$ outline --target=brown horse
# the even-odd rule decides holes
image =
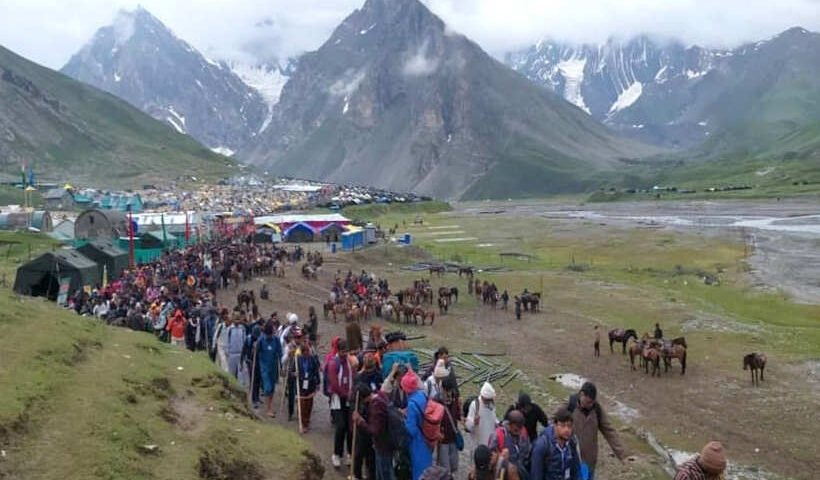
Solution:
[[[636,367],[634,363],[635,358],[639,358],[639,366],[643,366],[644,362],[643,361],[642,353],[646,342],[640,341],[636,341],[631,343],[628,350],[629,352],[630,362],[632,371],[636,371]]]
[[[644,362],[645,370],[646,373],[649,373],[649,364],[651,363],[653,367],[652,376],[657,375],[659,378],[661,373],[660,364],[661,353],[654,346],[647,345],[643,350],[642,354],[642,358]]]
[[[681,375],[685,375],[686,367],[687,350],[683,345],[675,344],[664,345],[662,352],[664,362],[665,372],[667,372],[671,366],[673,359],[679,359],[681,366]]]
[[[634,337],[637,342],[638,337],[636,331],[633,329],[613,329],[608,332],[611,353],[614,353],[613,344],[616,342],[621,342],[623,346],[623,354],[626,355],[626,346],[629,339]]]
[[[429,267],[429,271],[431,278],[434,273],[436,273],[438,277],[440,277],[444,274],[446,273],[446,268],[442,265],[432,265]]]
[[[764,372],[767,360],[765,353],[751,353],[744,356],[743,363],[743,367],[744,371],[750,368],[753,387],[754,386],[759,386],[759,382],[764,380]],[[758,379],[758,369],[759,371],[759,381]]]

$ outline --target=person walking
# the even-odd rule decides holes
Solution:
[[[267,322],[263,328],[263,332],[255,346],[256,352],[256,361],[260,375],[260,381],[265,408],[266,415],[270,417],[275,417],[275,413],[273,409],[273,399],[277,382],[279,378],[279,367],[282,354],[280,341],[274,334],[274,327],[272,322]]]
[[[374,478],[376,474],[374,443],[374,438],[366,428],[359,428],[356,418],[362,418],[366,424],[370,414],[369,401],[373,391],[367,383],[357,381],[354,389],[359,400],[358,405],[358,410],[352,410],[351,423],[356,428],[352,428],[356,435],[355,442],[355,450],[353,453],[353,479],[356,480],[365,478],[362,472],[366,469],[368,479]]]
[[[578,446],[573,435],[573,414],[565,408],[561,408],[554,415],[553,424],[545,429],[534,442],[532,451],[529,480],[580,480],[580,460],[578,456]]]
[[[519,296],[516,295],[514,298],[514,309],[515,315],[517,320],[521,320],[522,306],[522,302]]]
[[[367,416],[366,420],[359,412],[353,412],[352,419],[360,430],[366,431],[372,437],[375,456],[375,480],[395,480],[393,465],[393,452],[388,425],[388,407],[389,401],[386,393],[382,391],[371,391],[370,395],[364,396],[360,395],[360,402],[365,404],[367,408]]]
[[[506,311],[508,309],[509,295],[507,290],[505,289],[502,294],[501,296],[502,304],[502,309]]]
[[[288,334],[289,338],[283,354],[283,366],[287,375],[286,388],[288,415],[288,421],[292,421],[295,413],[295,409],[297,393],[296,382],[297,384],[296,365],[296,360],[302,346],[303,336],[302,330],[298,326],[291,329]]]
[[[489,382],[485,382],[481,388],[479,396],[475,400],[470,403],[467,417],[465,421],[465,429],[472,434],[474,441],[476,445],[488,445],[491,436],[495,433],[495,429],[498,423],[496,412],[495,401],[496,392]]]
[[[317,345],[318,339],[318,317],[315,310],[314,306],[310,306],[308,313],[308,321],[305,325],[304,331],[306,331],[307,337],[311,345]]]
[[[433,464],[432,449],[428,444],[422,432],[422,425],[428,400],[422,388],[421,380],[411,368],[401,379],[400,388],[408,395],[408,401],[405,427],[409,437],[409,452],[412,469],[412,480],[419,480],[424,470]]]
[[[530,441],[524,426],[524,414],[517,410],[513,410],[508,414],[504,424],[496,428],[494,435],[491,435],[488,446],[490,450],[497,454],[502,461],[496,466],[502,467],[507,463],[514,465],[518,471],[520,476],[527,478],[528,471],[525,462],[529,459],[530,449]]]
[[[517,403],[509,407],[505,415],[506,419],[512,411],[517,410],[521,412],[524,416],[524,426],[531,441],[537,438],[537,426],[539,422],[544,427],[548,427],[548,420],[547,416],[541,407],[533,402],[528,394],[522,392],[519,396]]]
[[[451,475],[455,475],[459,468],[459,451],[457,442],[457,438],[461,435],[458,429],[458,425],[462,417],[462,410],[458,392],[458,386],[455,378],[448,376],[444,376],[441,382],[441,387],[436,400],[443,404],[445,408],[445,418],[442,423],[442,427],[443,437],[438,446],[436,463],[448,471]],[[463,449],[463,438],[460,445]]]
[[[170,334],[170,344],[176,346],[185,346],[185,331],[187,322],[181,309],[177,309],[169,321],[166,328]]]
[[[591,382],[585,382],[580,389],[579,393],[570,397],[567,408],[571,412],[573,419],[573,427],[579,443],[581,459],[589,468],[589,475],[588,480],[593,480],[598,456],[598,431],[602,434],[619,460],[623,463],[626,457],[626,451],[620,440],[618,433],[611,423],[608,416],[597,401],[597,387]]]
[[[320,363],[318,357],[315,353],[310,342],[303,342],[301,350],[297,355],[298,376],[297,380],[299,387],[299,405],[301,416],[301,428],[303,434],[309,432],[315,394],[318,390],[321,383],[320,374]]]
[[[433,374],[424,382],[424,386],[425,392],[428,398],[437,398],[440,394],[442,387],[441,388],[442,381],[450,376],[450,371],[445,366],[445,359],[439,359],[436,363]]]
[[[594,329],[594,357],[598,358],[599,356],[600,358],[600,342],[601,338],[599,326],[595,324]]]
[[[345,339],[339,339],[337,343],[337,353],[331,360],[327,368],[329,391],[331,395],[330,406],[334,429],[334,452],[331,458],[331,465],[337,469],[341,466],[341,458],[347,446],[345,459],[346,465],[350,465],[352,434],[349,423],[351,404],[353,393],[353,371],[348,359],[348,347]]]
[[[680,465],[675,476],[675,480],[716,480],[721,479],[727,465],[727,461],[723,445],[719,442],[713,441],[706,444],[703,448],[700,454]]]
[[[228,327],[226,334],[226,347],[228,363],[228,373],[238,379],[245,350],[245,345],[246,335],[244,326],[241,322],[238,314],[234,314],[233,320],[232,324]]]

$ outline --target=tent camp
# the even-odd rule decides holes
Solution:
[[[74,249],[48,252],[34,259],[18,268],[14,286],[14,291],[21,294],[33,296],[45,296],[52,300],[57,298],[61,278],[69,278],[68,295],[72,295],[84,286],[95,286],[100,276],[100,266]]]
[[[128,253],[120,249],[111,240],[95,240],[77,248],[80,253],[95,262],[100,266],[100,276],[96,283],[102,284],[103,266],[107,267],[106,268],[107,281],[119,278],[124,270],[128,268],[129,262]]]
[[[126,215],[122,212],[111,210],[90,209],[85,211],[78,216],[75,222],[75,238],[84,240],[89,239],[114,239],[128,234],[128,220]]]

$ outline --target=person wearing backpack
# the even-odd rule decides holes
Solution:
[[[473,455],[474,461],[474,465],[468,475],[468,480],[520,480],[516,467],[505,460],[503,456],[493,455],[489,448],[485,445],[479,445],[475,450]],[[500,470],[497,475],[498,461],[502,462]]]
[[[394,480],[393,463],[394,450],[397,445],[389,426],[389,401],[386,393],[382,391],[370,391],[366,396],[361,393],[365,390],[360,387],[360,402],[367,406],[368,415],[366,419],[358,412],[353,412],[352,420],[360,430],[368,433],[372,439],[375,453],[375,480]]]
[[[503,425],[496,428],[495,434],[491,436],[488,447],[503,461],[498,461],[498,467],[502,467],[505,461],[515,466],[518,471],[520,477],[525,480],[528,478],[528,465],[525,465],[529,459],[531,447],[529,438],[524,427],[524,416],[519,410],[513,410],[507,415],[507,419]]]
[[[330,398],[330,407],[335,429],[334,436],[334,452],[331,459],[332,466],[338,469],[341,465],[341,460],[346,443],[347,449],[346,464],[350,464],[352,433],[349,425],[351,402],[353,394],[353,372],[348,360],[348,349],[346,340],[340,339],[337,343],[337,353],[329,363],[327,369]]]
[[[443,423],[443,437],[438,447],[436,463],[454,476],[459,469],[459,451],[464,449],[464,441],[458,429],[458,424],[461,420],[462,414],[458,393],[457,382],[454,377],[446,376],[441,383],[441,390],[436,400],[443,404],[445,408],[445,419]]]
[[[545,428],[549,425],[547,416],[539,405],[533,402],[528,394],[522,392],[519,394],[518,401],[513,405],[508,408],[505,418],[512,410],[518,410],[525,416],[524,425],[527,432],[528,436],[532,441],[538,437],[537,427],[539,423]]]
[[[530,461],[530,480],[580,480],[580,463],[577,441],[573,434],[573,415],[565,408],[561,408],[555,414],[552,425],[543,430],[533,445]]]
[[[624,447],[620,441],[619,435],[601,406],[596,400],[597,394],[597,387],[591,382],[584,382],[578,394],[570,397],[567,407],[573,417],[574,428],[580,448],[581,459],[587,466],[589,470],[588,480],[594,480],[594,474],[598,456],[598,431],[602,434],[609,444],[618,459],[623,463],[627,455]]]
[[[355,450],[353,453],[353,480],[364,479],[363,471],[365,466],[367,471],[367,479],[374,478],[376,469],[375,462],[374,438],[367,429],[359,428],[355,418],[363,418],[366,424],[371,415],[370,400],[373,391],[368,384],[357,379],[356,382],[355,391],[358,398],[358,409],[353,409],[351,417],[351,423],[355,438],[354,442],[355,446]]]
[[[495,429],[498,423],[496,414],[495,401],[496,392],[489,382],[485,382],[481,388],[479,396],[469,403],[468,411],[465,422],[465,427],[466,431],[471,432],[476,445],[488,445],[491,436],[495,433]]]
[[[429,444],[424,434],[423,427],[428,400],[424,392],[419,378],[411,368],[402,378],[400,387],[408,396],[407,414],[405,424],[410,439],[409,452],[412,469],[412,480],[419,480],[425,469],[432,465],[433,461],[432,452],[433,448]]]

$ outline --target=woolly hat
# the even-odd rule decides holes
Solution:
[[[288,323],[291,324],[296,324],[298,321],[298,316],[294,313],[289,313],[287,317]]]
[[[495,390],[489,382],[485,382],[481,388],[480,392],[480,396],[484,399],[490,400],[494,400],[496,395]]]
[[[712,441],[705,445],[699,457],[698,462],[705,472],[713,475],[717,475],[723,473],[727,466],[727,462],[724,449],[721,443],[716,441]]]
[[[433,374],[436,379],[441,379],[449,376],[449,370],[446,368],[444,360],[438,360],[435,368]]]
[[[419,386],[419,381],[418,377],[412,370],[408,370],[408,371],[402,378],[400,385],[402,390],[408,395],[418,390]]]

